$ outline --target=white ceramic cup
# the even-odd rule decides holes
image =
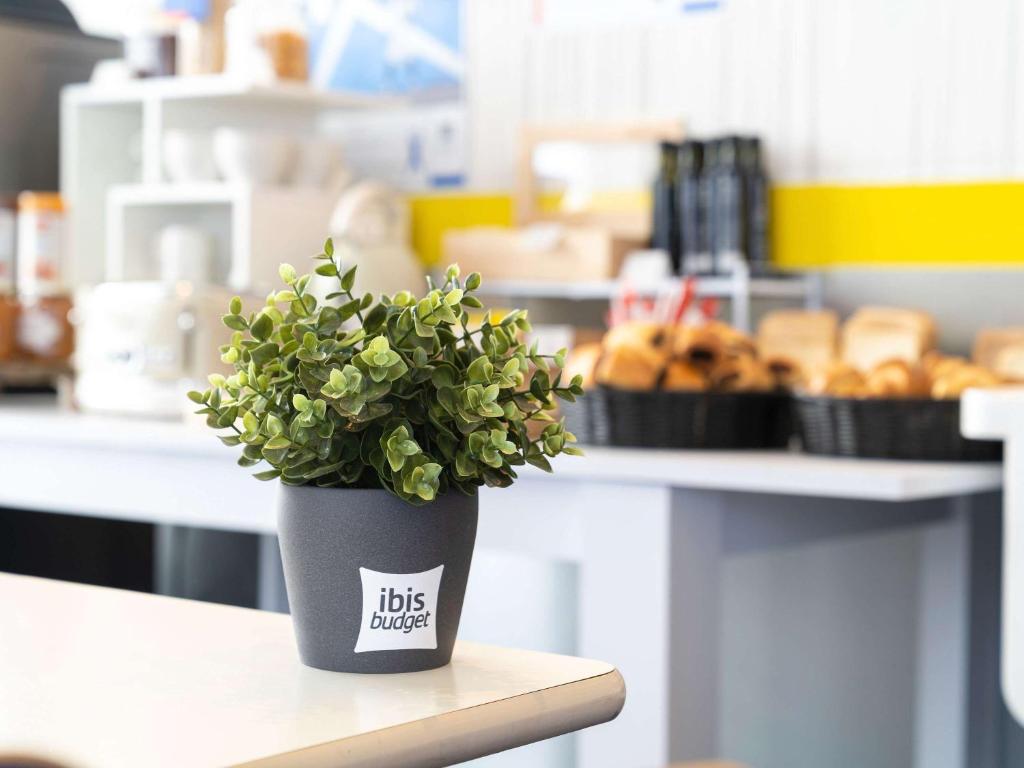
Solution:
[[[271,133],[251,132],[227,127],[214,130],[213,141],[213,150],[217,168],[224,179],[233,182],[261,185],[277,185],[283,182],[294,158],[295,142],[287,136]]]
[[[217,173],[214,161],[212,141],[210,135],[206,133],[181,129],[170,129],[164,132],[162,148],[164,169],[169,179],[174,182],[205,182],[217,180]]]
[[[157,248],[161,281],[165,283],[187,282],[198,285],[210,284],[212,277],[212,268],[214,252],[213,238],[205,230],[185,225],[170,225],[160,230],[157,236]]]

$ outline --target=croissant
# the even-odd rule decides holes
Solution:
[[[702,371],[709,371],[721,362],[726,353],[720,336],[712,329],[707,326],[688,327],[684,326],[676,329],[673,345],[674,355],[688,364]]]
[[[912,366],[902,360],[894,359],[878,364],[866,377],[866,384],[869,395],[873,397],[927,397],[930,393],[930,383],[929,376],[918,366]]]
[[[989,370],[976,365],[966,364],[947,372],[933,381],[931,389],[931,396],[937,399],[954,399],[959,397],[965,389],[973,387],[984,388],[997,387],[1002,381]]]
[[[723,361],[712,370],[710,375],[712,386],[716,390],[726,392],[762,392],[771,391],[775,386],[775,380],[765,365],[756,359],[749,357],[740,357]]]
[[[590,387],[595,381],[595,370],[602,353],[602,346],[598,343],[586,343],[574,347],[567,358],[563,373],[563,378],[571,380],[575,375],[580,375],[583,380],[583,387]]]
[[[763,361],[774,380],[777,388],[793,390],[805,383],[805,376],[802,367],[795,359],[781,355],[776,355]]]
[[[606,351],[598,363],[596,369],[596,379],[598,383],[620,388],[634,390],[649,390],[654,389],[664,367],[658,355],[648,348],[628,346],[620,346]]]
[[[838,362],[815,371],[808,379],[807,390],[810,394],[819,395],[829,395],[839,397],[863,397],[869,394],[864,376],[855,368],[842,362]]]
[[[662,388],[669,391],[702,391],[708,389],[708,381],[703,372],[682,360],[674,360],[667,365],[662,383]]]

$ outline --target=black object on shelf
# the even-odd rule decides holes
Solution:
[[[767,275],[772,272],[769,244],[769,223],[770,219],[769,180],[765,171],[760,138],[753,136],[740,138],[739,149],[739,165],[742,177],[744,210],[745,244],[745,252],[751,274],[759,276]]]
[[[788,446],[792,432],[792,420],[789,395],[784,393],[744,393],[631,391],[602,386],[588,388],[586,395],[574,402],[561,404],[567,427],[582,444],[644,448],[713,449],[723,450],[783,448]]]
[[[701,176],[703,167],[704,149],[702,142],[689,139],[680,145],[677,157],[677,172],[676,179],[677,201],[676,212],[679,233],[680,257],[676,272],[682,274],[695,272],[701,260],[701,254],[709,255],[710,251],[707,240],[706,214],[701,187]]]
[[[735,271],[736,263],[743,259],[746,252],[746,240],[744,193],[744,180],[740,167],[739,153],[740,141],[738,137],[728,135],[717,142],[716,162],[708,172],[711,199],[710,212],[710,238],[715,274],[729,274]]]
[[[680,263],[680,248],[678,218],[676,214],[677,202],[677,145],[670,142],[660,142],[660,163],[659,172],[653,186],[653,202],[652,247],[669,253],[673,271],[678,272]]]
[[[999,461],[1002,455],[1002,443],[998,441],[972,440],[963,437],[960,431],[960,401],[924,399],[862,399],[815,396],[798,396],[795,401],[798,430],[805,451],[813,454],[869,458],[941,461]]]

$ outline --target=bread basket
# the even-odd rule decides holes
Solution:
[[[562,411],[566,418],[567,428],[575,434],[581,443],[590,445],[647,448],[707,449],[762,449],[787,447],[792,433],[792,421],[789,395],[782,393],[745,393],[645,391],[633,391],[598,385],[588,389],[587,394],[573,403],[563,403]]]
[[[927,398],[891,399],[798,395],[794,399],[798,431],[804,450],[811,454],[869,458],[935,461],[998,461],[1002,454],[1002,442],[966,439],[960,432],[960,399],[939,400]]]

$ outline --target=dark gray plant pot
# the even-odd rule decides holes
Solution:
[[[311,667],[341,672],[384,673],[422,671],[449,663],[460,619],[476,534],[479,499],[451,491],[425,506],[414,506],[381,489],[335,489],[281,485],[278,506],[278,531],[289,603],[301,661]]]

